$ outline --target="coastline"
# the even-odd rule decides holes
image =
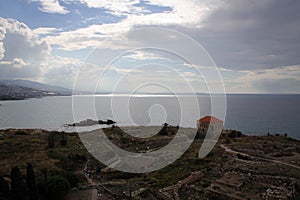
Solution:
[[[74,126],[67,126],[63,125],[59,128],[41,128],[29,127],[31,128],[21,127],[17,128],[13,127],[8,127],[0,128],[0,131],[11,130],[32,131],[38,130],[43,131],[47,131],[49,132],[54,131],[70,133],[77,133],[77,134],[89,132],[94,131],[96,131],[100,129],[110,128],[110,125],[102,124],[95,124],[91,126],[78,126],[72,127]],[[290,138],[294,140],[300,141],[300,139],[295,137],[292,137],[285,133],[266,133],[262,134],[248,133],[241,132],[244,136],[251,137],[263,137],[267,136],[272,137],[283,137]],[[124,128],[126,130],[133,130],[141,128],[153,128],[157,129],[162,127],[160,126],[122,126],[114,125],[120,128]],[[230,129],[224,129],[222,132],[221,137],[224,132],[233,131],[238,131],[240,130]],[[196,131],[197,131],[197,129],[192,127],[179,127],[182,129],[192,129]]]

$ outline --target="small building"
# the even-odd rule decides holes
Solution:
[[[206,116],[198,120],[197,121],[197,133],[200,135],[205,135],[208,133],[212,135],[213,136],[221,134],[223,127],[223,121],[213,116]]]

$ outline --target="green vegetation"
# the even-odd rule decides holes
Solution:
[[[43,171],[44,173],[44,179],[39,179],[38,183],[37,183],[33,169],[32,164],[29,163],[27,166],[26,175],[26,184],[18,167],[12,167],[10,176],[11,182],[11,189],[9,189],[9,183],[1,175],[0,180],[0,200],[38,200],[42,197],[49,199],[62,199],[69,192],[72,187],[76,187],[78,184],[78,179],[73,173],[64,171],[59,175],[53,175],[48,178],[48,171],[45,167]]]
[[[51,176],[45,184],[43,189],[42,192],[46,197],[54,199],[61,199],[69,192],[71,187],[69,182],[64,177],[57,175],[55,176]]]
[[[0,200],[9,198],[14,199],[25,199],[34,200],[39,199],[41,194],[47,196],[45,192],[49,189],[51,184],[49,182],[53,176],[58,175],[68,182],[69,187],[73,188],[78,186],[78,184],[83,184],[87,182],[82,175],[75,173],[83,169],[89,155],[76,133],[67,133],[54,131],[50,132],[42,130],[16,130],[12,129],[10,130],[0,131],[0,144],[1,148],[0,157],[2,162],[0,162],[0,175],[10,178],[10,172],[11,170],[12,184],[11,182],[12,192],[6,190],[8,183],[5,179],[0,177]],[[11,166],[18,166],[18,167],[11,169]],[[46,190],[45,185],[49,188]]]
[[[193,143],[187,152],[184,153],[182,157],[170,165],[160,170],[152,172],[147,175],[146,180],[149,180],[153,188],[159,188],[164,187],[175,184],[179,181],[185,178],[190,175],[193,172],[202,170],[208,167],[208,160],[201,160],[197,158],[198,154],[194,152],[200,150],[197,148],[201,146],[199,141]]]
[[[175,135],[177,132],[179,128],[179,126],[174,126],[176,127],[172,126],[168,126],[170,125],[168,123],[164,123],[162,128],[159,132],[158,135],[164,136],[171,135]]]
[[[78,182],[79,180],[77,176],[76,176],[71,172],[67,171],[63,171],[62,173],[61,171],[61,176],[65,178],[68,182],[69,183],[71,188],[77,187],[78,186]]]
[[[39,197],[46,197],[54,199],[62,199],[72,188],[76,187],[81,190],[90,186],[82,172],[100,187],[104,188],[102,192],[107,193],[117,199],[130,197],[130,193],[138,194],[144,198],[151,196],[152,199],[159,199],[158,191],[168,187],[180,187],[178,191],[181,199],[185,198],[187,194],[196,196],[203,196],[210,187],[221,191],[215,181],[223,176],[225,172],[235,171],[246,174],[254,171],[258,174],[275,175],[281,175],[287,177],[299,177],[299,170],[292,167],[288,170],[268,161],[256,162],[256,157],[278,159],[295,166],[300,164],[296,157],[300,152],[299,141],[292,140],[287,137],[269,136],[243,136],[239,131],[229,131],[221,137],[218,143],[205,159],[198,159],[198,153],[203,141],[202,139],[195,140],[183,156],[167,167],[153,172],[142,174],[124,173],[108,168],[92,157],[84,147],[76,133],[67,133],[54,131],[50,132],[41,130],[11,130],[0,131],[1,160],[0,167],[0,199],[39,199]],[[158,149],[170,142],[178,131],[178,127],[165,124],[156,136],[145,139],[141,138],[137,139],[126,133],[120,128],[116,126],[103,129],[106,135],[117,145],[121,148],[136,152],[141,152]],[[222,144],[231,149],[243,153],[232,155],[224,150],[219,144]],[[11,166],[18,166],[11,170],[11,192],[9,189],[7,179]],[[257,189],[253,184],[248,190],[263,192],[268,188]],[[138,127],[135,131],[142,131]],[[26,173],[26,184],[24,179]],[[187,129],[191,132],[195,130]],[[250,162],[245,162],[247,158]]]
[[[9,185],[7,180],[5,180],[3,176],[0,176],[0,199],[3,200],[8,199],[9,197]]]
[[[26,180],[27,188],[28,186],[29,195],[29,199],[32,200],[37,200],[39,199],[39,195],[37,186],[35,176],[35,174],[33,170],[32,164],[29,163],[27,166]]]
[[[24,200],[28,199],[27,196],[27,188],[25,183],[21,175],[20,171],[18,167],[13,167],[11,171],[11,176],[10,174],[11,182],[11,199],[14,200]]]

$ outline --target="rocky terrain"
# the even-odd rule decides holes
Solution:
[[[0,176],[9,177],[10,167],[17,166],[24,172],[26,163],[32,163],[38,177],[46,167],[49,175],[56,174],[66,170],[71,172],[80,180],[75,193],[71,192],[72,199],[76,200],[76,196],[87,193],[90,199],[211,199],[299,199],[300,163],[300,141],[282,135],[272,136],[247,136],[240,134],[230,137],[224,133],[211,153],[204,159],[198,159],[198,151],[203,141],[201,137],[195,140],[183,156],[172,164],[160,170],[143,174],[136,174],[120,172],[107,167],[92,157],[81,143],[77,133],[52,132],[41,130],[0,130],[0,147],[1,153]],[[135,139],[123,131],[141,132],[152,127],[129,127],[121,128],[114,126],[110,128],[103,129],[110,140],[122,148],[135,152],[143,152],[159,148],[167,144],[176,134],[178,127],[167,126],[167,128],[162,127],[158,134],[147,139]],[[67,140],[66,144],[61,142],[62,137]],[[49,140],[49,135],[53,136],[54,140]],[[192,129],[186,129],[187,133]]]

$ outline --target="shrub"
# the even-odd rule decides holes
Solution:
[[[25,183],[23,179],[22,178],[20,171],[18,167],[13,167],[11,170],[10,179],[11,177],[11,199],[14,200],[18,200],[27,199],[27,188]]]
[[[66,171],[64,171],[61,173],[62,177],[63,177],[68,181],[71,187],[72,188],[77,187],[78,183],[78,179],[72,172]]]
[[[57,175],[56,176],[52,176],[48,178],[48,180],[44,186],[44,192],[47,198],[48,197],[56,199],[62,199],[70,190],[70,184],[67,180],[67,179],[61,176]]]
[[[66,146],[67,142],[68,141],[64,138],[60,140],[60,144],[62,147]]]
[[[231,142],[229,138],[227,138],[225,142],[226,144],[230,144]]]

